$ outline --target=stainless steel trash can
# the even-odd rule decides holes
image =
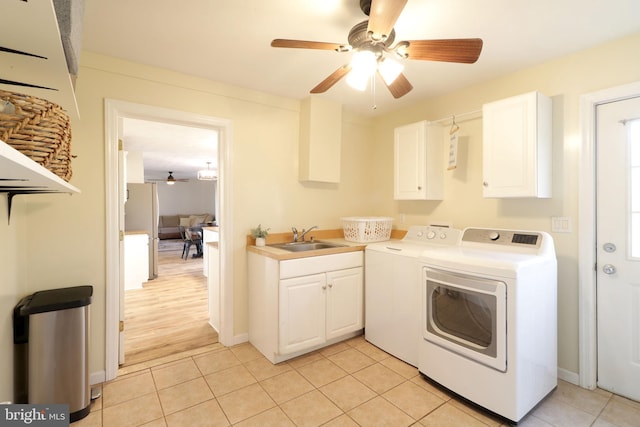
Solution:
[[[43,404],[68,404],[71,423],[83,418],[90,413],[90,392],[88,359],[89,345],[89,309],[93,290],[93,286],[79,286],[37,292],[22,299],[14,309],[14,337],[16,368],[15,377],[16,403]]]

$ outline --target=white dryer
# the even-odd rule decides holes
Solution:
[[[431,226],[411,226],[403,239],[368,244],[365,250],[365,339],[381,349],[414,366],[418,366],[418,349],[421,338],[420,326],[421,274],[419,257],[426,248],[437,248],[457,245],[462,231],[450,228]]]
[[[438,250],[425,250],[422,257],[422,305],[421,340],[419,352],[419,370],[423,375],[461,396],[512,422],[518,422],[557,386],[557,263],[551,235],[543,232],[520,231],[493,229],[467,228],[463,233],[459,246]]]

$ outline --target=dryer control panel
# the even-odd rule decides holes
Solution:
[[[541,246],[543,238],[543,234],[539,232],[506,230],[500,229],[490,229],[468,228],[463,231],[462,242],[467,242],[491,244],[495,244],[505,246],[528,247],[536,249]]]

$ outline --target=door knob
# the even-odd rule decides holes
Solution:
[[[610,275],[615,273],[616,271],[616,267],[611,264],[605,264],[603,267],[603,272],[606,274]]]

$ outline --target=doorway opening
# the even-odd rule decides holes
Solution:
[[[125,177],[124,218],[125,239],[124,256],[124,350],[119,361],[120,366],[127,366],[217,343],[218,335],[210,321],[208,301],[207,271],[208,263],[203,261],[207,247],[203,239],[205,229],[213,229],[217,222],[217,179],[200,179],[199,171],[204,169],[215,172],[205,178],[217,178],[218,160],[218,132],[212,129],[126,117],[122,119],[122,145]],[[149,245],[143,247],[145,239]]]
[[[122,152],[119,148],[124,118],[132,118],[212,130],[218,133],[218,174],[216,220],[219,226],[218,241],[218,255],[215,267],[216,274],[207,276],[207,294],[209,302],[214,301],[217,307],[209,306],[209,315],[215,314],[217,318],[219,342],[224,345],[234,344],[233,329],[233,269],[226,266],[233,266],[232,251],[233,216],[230,195],[231,181],[230,177],[231,163],[232,126],[229,120],[158,107],[106,99],[105,104],[105,145],[106,203],[107,222],[106,227],[106,302],[105,381],[113,379],[117,376],[121,351],[124,350],[123,318],[124,280],[123,258],[124,234],[124,211],[121,207],[126,196],[125,179],[121,161]],[[210,324],[216,324],[214,320],[210,318]]]

